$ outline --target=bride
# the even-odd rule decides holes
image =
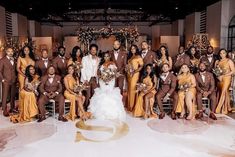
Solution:
[[[122,96],[120,93],[120,89],[116,87],[115,86],[115,79],[116,71],[117,67],[116,67],[115,63],[110,60],[110,54],[107,52],[105,52],[103,57],[100,63],[100,66],[98,71],[99,81],[99,85],[100,87],[95,89],[95,92],[90,101],[90,104],[88,108],[88,111],[92,113],[93,117],[97,119],[102,119],[102,120],[106,119],[119,120],[124,121],[126,117],[126,114],[122,100]]]

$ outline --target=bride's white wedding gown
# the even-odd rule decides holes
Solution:
[[[117,87],[115,87],[115,79],[114,79],[107,84],[105,84],[105,82],[100,79],[99,78],[99,83],[100,87],[95,89],[95,92],[90,101],[90,104],[88,108],[88,111],[92,113],[92,114],[95,119],[108,120],[106,119],[119,120],[124,121],[126,118],[126,114],[122,100],[122,96],[120,93],[120,89]],[[104,66],[101,66],[101,71],[103,67]]]

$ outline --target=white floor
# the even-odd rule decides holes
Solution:
[[[205,119],[205,121],[191,121],[181,120],[173,121],[168,117],[162,120],[156,119],[143,120],[127,116],[126,126],[120,123],[116,123],[112,121],[106,121],[90,120],[86,122],[86,124],[106,127],[106,130],[101,131],[87,130],[77,128],[75,124],[79,121],[63,123],[51,118],[41,123],[34,122],[22,124],[13,124],[6,118],[0,115],[0,156],[3,157],[61,157],[131,157],[202,157],[230,157],[235,156],[235,120],[226,117],[220,118],[215,122]],[[76,142],[78,130],[85,140],[77,141]]]

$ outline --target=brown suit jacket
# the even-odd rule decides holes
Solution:
[[[63,89],[61,82],[61,77],[59,75],[55,75],[52,83],[49,82],[49,77],[50,76],[46,75],[42,77],[40,86],[39,87],[40,92],[43,94],[45,92],[49,93],[52,92],[59,92],[61,95],[62,91],[62,87]]]
[[[115,58],[114,51],[112,51],[110,52],[112,61],[114,61],[117,67],[117,71],[121,73],[122,74],[126,73],[125,72],[125,67],[127,63],[127,55],[126,51],[124,51],[120,50],[118,54],[117,61]]]
[[[196,73],[195,76],[196,82],[196,86],[197,92],[201,92],[201,93],[205,91],[209,92],[209,94],[210,94],[215,91],[215,81],[212,73],[208,72],[206,72],[205,75],[205,82],[203,82],[202,78],[200,74],[201,73]]]
[[[207,66],[207,70],[210,72],[212,72],[212,70],[214,67],[215,61],[218,59],[216,55],[213,55],[211,62],[210,63],[206,55],[205,55],[201,57],[200,62],[205,62],[206,66]]]
[[[189,66],[190,66],[190,57],[186,54],[182,54],[184,55],[177,55],[175,59],[175,62],[173,66],[174,72],[178,73],[182,65],[185,64]]]
[[[168,94],[172,95],[172,93],[176,90],[177,80],[176,76],[172,73],[170,71],[166,79],[165,80],[164,82],[162,79],[160,79],[159,84],[159,89],[157,90],[163,90],[165,94],[166,93],[170,93]]]
[[[37,61],[36,60],[35,67],[37,71],[40,76],[44,76],[47,72],[47,69],[51,64],[52,66],[52,61],[48,59],[48,62],[47,67],[45,65],[43,60],[41,59]]]
[[[16,63],[15,61],[13,65],[12,65],[9,59],[6,56],[1,59],[0,60],[0,80],[2,81],[3,79],[10,84],[15,83],[16,81]]]
[[[64,57],[64,62],[63,62],[61,57],[59,56],[58,56],[52,60],[52,64],[56,69],[56,73],[62,76],[63,78],[67,73],[67,64],[68,60]]]
[[[154,60],[156,60],[156,56],[155,52],[151,51],[148,51],[146,55],[143,59],[144,63],[144,67],[145,66],[148,64],[154,64]],[[142,56],[142,51],[141,53],[141,58]]]

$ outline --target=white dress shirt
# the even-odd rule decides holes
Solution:
[[[119,52],[119,49],[118,51],[114,51],[115,60],[117,60]]]
[[[200,74],[200,75],[202,79],[203,82],[205,82],[205,72],[201,73]]]
[[[100,59],[96,56],[93,60],[92,55],[91,56],[90,54],[82,58],[82,66],[83,68],[81,70],[81,82],[90,81],[91,77],[97,77],[97,72],[99,65]]]
[[[12,57],[11,59],[8,55],[7,57],[10,61],[12,65],[14,65],[14,61]]]
[[[213,58],[213,54],[211,55],[207,55],[207,57],[210,63],[211,63]]]
[[[142,54],[142,58],[145,58],[146,54],[147,56],[148,50],[145,50],[144,52],[143,50],[141,56]]]
[[[48,66],[48,59],[43,59],[45,58],[41,59],[44,61],[44,64],[47,69]]]
[[[169,72],[165,73],[164,72],[161,76],[160,74],[160,77],[164,82],[169,74]]]

